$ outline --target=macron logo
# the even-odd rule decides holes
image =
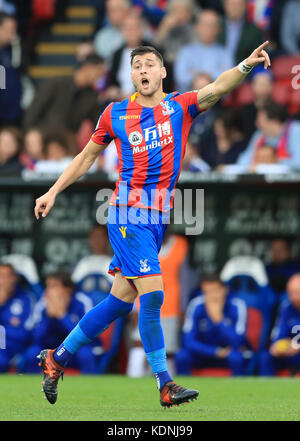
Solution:
[[[64,353],[66,349],[63,347],[57,352],[58,357],[59,356],[60,356]]]

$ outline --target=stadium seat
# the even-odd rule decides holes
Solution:
[[[121,317],[111,324],[105,331],[100,334],[99,339],[100,339],[104,349],[104,352],[101,357],[98,364],[98,369],[99,374],[103,374],[107,372],[108,369],[111,362],[118,352],[121,344],[125,322],[125,318]]]
[[[80,260],[72,272],[72,278],[79,290],[83,292],[91,298],[94,304],[96,304],[103,300],[110,292],[112,285],[113,277],[107,273],[109,265],[111,259],[106,256],[101,256],[91,255]]]
[[[284,56],[278,57],[273,61],[272,66],[272,71],[276,81],[277,80],[287,79],[291,80],[293,73],[292,75],[292,70],[293,66],[298,65],[300,65],[300,56],[298,55],[296,56]]]
[[[268,278],[263,264],[260,259],[252,256],[239,256],[230,259],[225,265],[221,273],[221,278],[229,287],[231,292],[244,300],[247,306],[248,316],[247,337],[253,351],[253,355],[248,363],[247,374],[253,374],[255,370],[259,352],[265,349],[271,329],[272,321],[272,317],[276,303],[276,297],[268,283]]]
[[[238,106],[242,106],[251,103],[253,100],[253,92],[250,83],[244,82],[237,90],[236,99],[236,103]]]
[[[278,103],[286,106],[289,100],[290,90],[290,78],[287,85],[283,82],[275,82],[272,93],[272,100],[273,100]]]

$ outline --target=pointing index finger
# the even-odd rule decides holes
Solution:
[[[267,41],[266,41],[260,45],[257,49],[259,51],[263,50],[269,43],[268,39]]]

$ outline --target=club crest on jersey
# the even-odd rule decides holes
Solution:
[[[170,102],[168,101],[161,101],[160,104],[163,108],[163,115],[169,115],[174,113],[175,112],[174,108],[170,107]]]
[[[148,264],[148,259],[147,259],[142,260],[141,258],[140,263],[140,271],[144,273],[145,272],[147,272],[151,270],[151,268]]]
[[[141,133],[137,131],[135,131],[130,133],[128,138],[130,143],[131,144],[135,146],[136,146],[142,143],[143,139],[143,137]]]

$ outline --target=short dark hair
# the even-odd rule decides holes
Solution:
[[[80,67],[82,66],[89,65],[97,66],[98,65],[104,64],[105,61],[104,58],[95,53],[91,53],[87,55],[85,59],[81,62]]]
[[[68,134],[66,130],[62,128],[49,128],[48,130],[43,133],[43,149],[45,154],[47,153],[47,149],[49,144],[53,142],[57,143],[58,144],[64,149],[67,154],[69,154],[70,150],[69,140],[68,138]]]
[[[6,19],[10,19],[15,21],[16,20],[14,16],[1,11],[0,14],[0,27]]]
[[[201,277],[200,284],[205,283],[218,283],[222,285],[224,285],[223,281],[221,279],[219,274],[217,273],[204,273]]]
[[[271,100],[269,100],[261,107],[260,111],[264,111],[269,119],[279,121],[283,123],[288,119],[288,113],[286,108],[282,105],[278,103]]]
[[[52,272],[47,275],[46,279],[52,278],[60,281],[64,287],[69,288],[73,291],[75,291],[76,286],[72,279],[71,278],[70,274],[68,272],[60,270],[54,272]]]
[[[131,51],[131,65],[133,64],[133,60],[135,56],[139,55],[143,55],[149,53],[151,53],[155,55],[159,60],[162,66],[164,65],[164,63],[162,55],[158,50],[151,46],[140,46]]]

